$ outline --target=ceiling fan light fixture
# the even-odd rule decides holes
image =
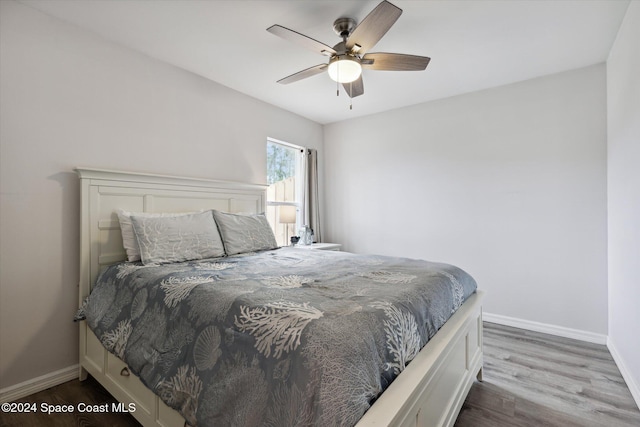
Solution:
[[[348,55],[339,55],[332,58],[328,66],[328,73],[331,79],[339,83],[349,83],[358,79],[363,71],[360,62],[355,57]]]
[[[298,32],[276,24],[266,29],[271,33],[284,39],[291,41],[317,53],[328,56],[330,61],[307,68],[277,81],[281,84],[288,84],[323,73],[326,69],[331,79],[337,83],[336,93],[339,93],[341,83],[350,99],[364,94],[364,88],[362,72],[363,67],[370,70],[405,71],[418,71],[425,70],[430,60],[430,57],[395,53],[371,53],[372,49],[395,23],[402,13],[402,9],[394,5],[387,0],[382,0],[359,24],[352,18],[341,17],[334,21],[333,28],[342,41],[332,47]]]

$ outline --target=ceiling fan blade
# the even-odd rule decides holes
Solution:
[[[360,46],[358,53],[362,54],[370,49],[382,38],[398,19],[402,13],[401,9],[387,1],[383,1],[367,15],[353,31],[348,38],[346,45],[347,49],[352,49],[356,44]]]
[[[275,35],[292,42],[318,53],[329,56],[337,53],[333,48],[318,41],[295,31],[278,25],[274,25],[266,29],[267,31]]]
[[[350,83],[342,83],[343,87],[347,93],[350,98],[354,98],[363,94],[364,92],[363,80],[361,75],[358,79]]]
[[[298,72],[277,81],[278,83],[283,84],[287,84],[295,82],[321,73],[327,69],[328,65],[326,64],[321,64],[314,66]]]
[[[367,53],[362,59],[362,68],[377,70],[402,71],[416,71],[425,70],[430,61],[430,58],[421,56],[392,53]],[[368,62],[373,59],[373,63]]]

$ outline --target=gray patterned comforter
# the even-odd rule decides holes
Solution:
[[[178,410],[191,425],[206,426],[350,426],[355,424],[377,397],[405,367],[452,314],[476,288],[476,283],[468,274],[454,266],[410,259],[358,255],[342,252],[284,248],[255,254],[157,266],[143,266],[139,263],[120,263],[107,268],[100,276],[84,308],[88,325],[107,349],[125,361],[133,372],[168,405]]]

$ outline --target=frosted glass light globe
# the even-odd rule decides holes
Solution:
[[[352,82],[358,79],[362,72],[362,68],[359,62],[351,57],[346,55],[341,55],[332,59],[328,67],[328,73],[331,79],[340,83],[347,83]]]

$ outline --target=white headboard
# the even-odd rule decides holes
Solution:
[[[214,209],[235,213],[257,213],[265,211],[266,201],[266,185],[250,184],[202,179],[83,168],[75,169],[80,178],[81,204],[80,241],[80,275],[79,292],[80,304],[89,293],[101,269],[108,265],[125,259],[125,255],[116,210],[120,208],[134,212],[191,212],[203,209]]]

